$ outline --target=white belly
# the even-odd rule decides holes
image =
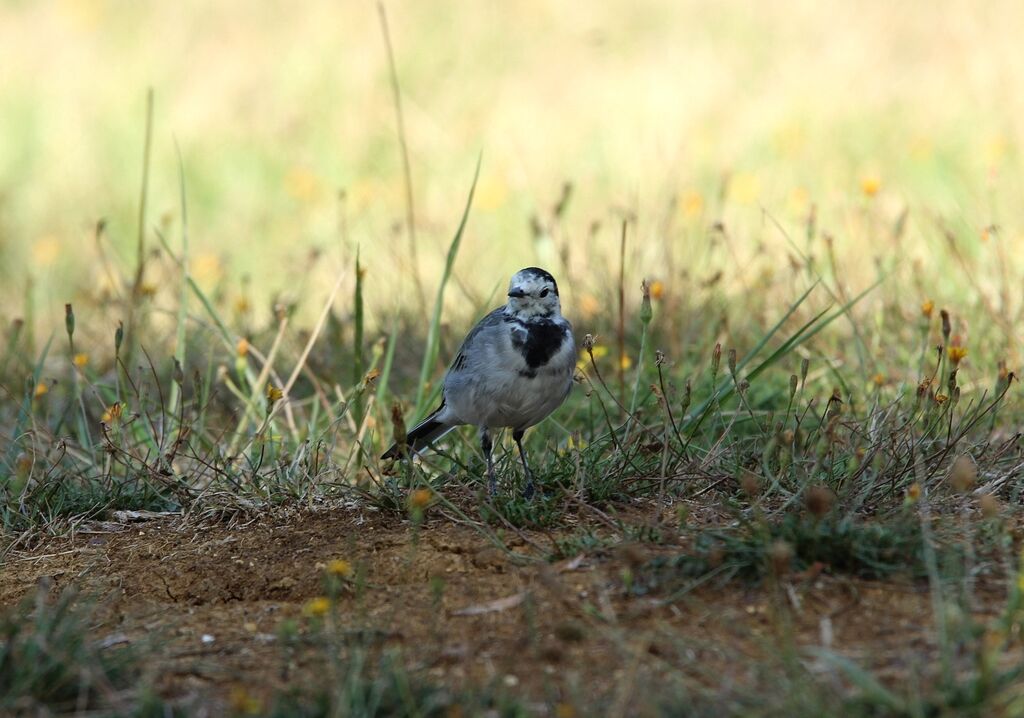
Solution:
[[[563,403],[572,387],[575,364],[575,349],[571,337],[545,366],[532,371],[510,347],[503,347],[487,356],[469,371],[450,374],[445,382],[445,402],[462,422],[490,428],[510,428],[523,430],[540,422]]]
[[[572,375],[563,371],[557,373],[540,371],[533,379],[515,374],[492,374],[486,380],[469,383],[458,390],[446,393],[446,401],[460,419],[466,423],[493,428],[507,427],[523,430],[540,422],[561,405],[567,396],[572,385]]]

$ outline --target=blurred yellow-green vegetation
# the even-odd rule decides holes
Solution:
[[[1024,573],[1021,567],[1021,376],[1024,315],[1023,3],[903,0],[457,2],[0,0],[0,560],[24,547],[1,603],[28,594],[24,608],[0,615],[0,714],[81,710],[156,715],[148,677],[168,711],[198,706],[277,715],[601,715],[836,715],[1020,715]],[[415,460],[405,452],[409,429],[441,399],[442,375],[469,325],[499,302],[511,272],[532,264],[554,273],[580,349],[576,388],[556,413],[527,435],[531,469],[497,439],[498,493],[484,493],[489,463],[467,429]],[[58,585],[109,586],[114,624],[100,628],[45,596]],[[152,562],[173,560],[183,582],[169,584]],[[131,614],[162,645],[134,641]],[[139,650],[122,671],[108,648]],[[410,672],[389,658],[392,645],[407,651]],[[69,533],[79,546],[36,542]],[[525,498],[527,473],[541,490]],[[400,461],[380,458],[394,441]]]
[[[906,287],[906,304],[961,302],[980,289],[999,292],[997,268],[1019,278],[1023,226],[1015,212],[1021,190],[1018,139],[1024,117],[1024,67],[1018,48],[1024,9],[1019,3],[841,2],[615,2],[598,3],[391,2],[387,7],[410,156],[421,275],[431,297],[480,152],[483,171],[455,275],[464,294],[448,293],[453,306],[467,293],[481,303],[518,267],[539,262],[561,271],[550,236],[530,229],[531,216],[546,217],[568,182],[574,190],[560,231],[574,251],[569,297],[579,304],[585,278],[617,254],[620,217],[634,218],[630,272],[663,280],[670,291],[687,292],[680,278],[688,260],[684,228],[721,224],[729,233],[725,286],[739,293],[748,277],[787,264],[815,205],[817,226],[830,235],[844,285],[857,291],[874,279],[878,262],[926,285]],[[271,298],[304,289],[322,296],[359,244],[365,268],[368,322],[415,300],[404,221],[405,195],[386,51],[375,3],[131,3],[100,0],[7,2],[0,5],[0,253],[5,315],[18,315],[30,280],[38,330],[59,326],[62,303],[101,294],[109,281],[92,241],[97,220],[106,219],[108,236],[127,267],[134,262],[148,87],[156,97],[147,227],[162,227],[176,247],[181,213],[176,145],[184,168],[193,274],[203,287],[237,287],[246,276],[256,316],[269,318]],[[949,232],[980,272],[968,282],[944,248]],[[324,255],[309,274],[313,250]]]

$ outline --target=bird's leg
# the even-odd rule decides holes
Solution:
[[[532,499],[535,492],[535,488],[531,471],[522,444],[522,439],[524,434],[524,430],[517,430],[513,432],[513,438],[518,448],[524,469],[526,480],[526,485],[524,491],[524,497],[527,499]]]
[[[491,436],[487,427],[481,427],[480,434],[481,446],[486,458],[489,496],[493,499],[496,494],[496,482],[492,454],[493,445]]]

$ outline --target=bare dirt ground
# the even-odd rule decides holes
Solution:
[[[495,546],[481,531],[431,510],[421,525],[356,504],[309,510],[284,510],[247,520],[197,522],[171,518],[128,523],[96,522],[68,538],[51,540],[7,557],[0,589],[0,606],[12,606],[48,576],[55,591],[73,585],[99,600],[100,632],[156,645],[154,676],[160,693],[214,716],[225,711],[241,689],[263,703],[286,684],[313,678],[316,662],[283,650],[280,628],[286,620],[307,631],[309,601],[323,594],[324,566],[333,559],[345,559],[361,577],[341,594],[336,615],[341,629],[380,650],[399,649],[405,663],[434,683],[456,687],[494,685],[524,699],[541,714],[567,714],[565,706],[602,705],[609,714],[636,715],[657,706],[656,692],[666,696],[710,691],[723,696],[754,689],[772,676],[757,667],[776,664],[784,645],[828,645],[896,682],[934,657],[936,650],[928,586],[922,583],[861,581],[820,572],[790,576],[781,584],[756,586],[736,580],[720,586],[711,581],[667,602],[666,595],[635,595],[626,590],[632,570],[659,552],[680,552],[680,546],[630,544],[553,562],[519,559]],[[537,547],[550,547],[550,535],[529,531],[503,534],[512,552],[537,557]],[[977,586],[980,614],[999,606],[1006,595],[994,584]]]

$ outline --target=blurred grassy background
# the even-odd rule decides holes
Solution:
[[[411,161],[419,260],[410,257],[404,179],[386,49],[376,2],[0,0],[0,538],[70,530],[118,509],[181,510],[188,517],[228,517],[344,496],[421,522],[416,496],[484,525],[546,527],[565,536],[565,557],[605,549],[603,506],[629,498],[621,529],[624,595],[631,595],[637,545],[711,537],[707,556],[681,554],[666,565],[703,574],[664,603],[666,607],[717,572],[727,539],[734,570],[772,571],[772,593],[791,566],[818,589],[816,566],[877,567],[874,551],[932,545],[929,512],[948,519],[970,581],[928,566],[937,633],[910,639],[907,661],[882,644],[866,658],[920,667],[942,650],[939,698],[899,673],[909,715],[970,710],[993,715],[1017,699],[1019,632],[1020,591],[989,628],[961,618],[975,612],[974,575],[1020,584],[1009,557],[1019,550],[998,501],[1020,504],[1022,398],[1011,372],[1020,372],[1024,347],[1024,173],[1020,159],[1024,111],[1023,3],[1017,0],[564,1],[386,0]],[[467,430],[422,472],[411,461],[381,465],[376,458],[431,393],[469,323],[498,302],[511,272],[536,263],[555,272],[578,337],[600,335],[580,387],[531,443],[544,500],[524,502],[515,487],[494,502],[469,497],[484,462]],[[790,637],[770,644],[782,682],[760,664],[741,673],[773,684],[750,695],[755,710],[812,700],[823,662],[798,660]],[[437,360],[422,348],[430,310],[480,155],[482,168],[437,337]],[[155,97],[144,285],[134,283],[148,90]],[[205,293],[190,292],[174,259],[182,245],[179,149],[188,208],[188,269]],[[791,636],[788,612],[758,611],[758,635]],[[498,452],[503,483],[514,482],[519,463],[511,450]],[[651,278],[654,320],[639,314],[641,278]],[[345,281],[323,326],[315,322],[341,270]],[[719,677],[701,668],[692,682],[699,697]],[[122,319],[130,336],[114,361],[115,328]],[[731,676],[709,705],[736,698]],[[968,491],[985,499],[969,525]],[[627,682],[638,676],[630,637]],[[25,686],[44,674],[28,668],[18,676]],[[924,575],[914,547],[907,571]],[[620,225],[630,222],[621,264]],[[366,273],[357,287],[356,248]],[[613,612],[614,646],[624,646]]]
[[[617,257],[619,216],[634,216],[628,274],[658,278],[678,296],[721,269],[726,290],[742,300],[752,279],[786,266],[795,253],[782,228],[803,248],[807,213],[816,204],[818,227],[834,236],[835,263],[817,267],[855,292],[875,278],[876,262],[896,270],[891,281],[913,311],[925,298],[970,307],[985,289],[994,312],[1019,310],[1020,298],[996,296],[1021,283],[1019,248],[1024,236],[1016,204],[1022,189],[1017,139],[1024,121],[1024,64],[1019,57],[1020,2],[779,2],[387,3],[403,98],[416,204],[420,270],[431,298],[480,152],[484,165],[467,236],[456,264],[459,291],[448,296],[468,316],[464,295],[481,304],[518,267],[539,262],[568,277],[568,305],[576,316],[600,312],[601,287]],[[149,223],[177,237],[180,214],[175,142],[184,160],[194,276],[207,288],[218,286],[225,301],[250,306],[257,324],[269,318],[272,298],[317,292],[308,317],[358,243],[363,253],[370,323],[415,300],[404,228],[404,190],[384,44],[374,3],[310,2],[149,3],[66,0],[0,3],[0,272],[5,320],[21,315],[30,279],[37,332],[60,325],[64,301],[101,300],[112,289],[91,241],[95,222],[105,217],[110,240],[127,267],[133,266],[147,87],[154,88],[156,103]],[[556,233],[530,230],[532,216],[545,223],[568,181],[574,193]],[[978,274],[968,280],[945,248],[944,227],[951,231]],[[789,280],[764,285],[764,304],[784,306],[798,293]],[[727,242],[705,256],[693,248],[716,221],[726,228]],[[571,248],[571,273],[558,264],[557,244]],[[1017,340],[1007,331],[1000,353],[1018,354]],[[909,210],[902,234],[892,231],[904,209]],[[177,283],[168,279],[167,304],[177,296]],[[313,250],[323,258],[309,271]]]

